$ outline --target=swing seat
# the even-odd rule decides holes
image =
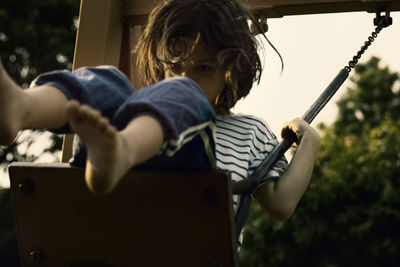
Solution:
[[[237,266],[237,262],[232,205],[230,177],[227,172],[218,171],[207,173],[163,173],[139,171],[133,171],[127,174],[108,196],[97,196],[90,192],[84,183],[84,170],[65,163],[52,164],[12,163],[9,168],[12,199],[17,229],[22,266],[195,266]]]

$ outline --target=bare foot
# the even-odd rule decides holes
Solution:
[[[122,177],[131,167],[124,152],[124,140],[116,129],[109,123],[108,119],[104,118],[98,111],[86,105],[82,105],[75,101],[70,101],[67,106],[67,114],[72,130],[77,133],[84,143],[87,150],[87,158],[85,174],[85,179],[88,186],[91,191],[97,194],[104,195],[112,191]]]
[[[23,102],[24,98],[23,91],[8,75],[0,62],[0,113],[1,111],[0,120],[0,145],[10,145],[16,137],[18,133],[21,129],[22,110]]]

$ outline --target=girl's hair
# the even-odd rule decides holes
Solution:
[[[225,72],[226,86],[218,99],[217,107],[219,111],[226,114],[236,103],[239,99],[247,95],[255,81],[259,82],[262,70],[261,61],[257,52],[258,43],[250,31],[248,24],[249,15],[237,0],[170,0],[161,2],[150,14],[147,25],[136,49],[138,64],[138,69],[142,76],[142,84],[146,86],[160,81],[165,78],[164,66],[178,63],[186,59],[188,54],[177,50],[178,46],[182,47],[182,38],[189,37],[198,40],[199,35],[201,42],[217,52],[217,60],[220,66]],[[185,48],[189,55],[193,48]]]

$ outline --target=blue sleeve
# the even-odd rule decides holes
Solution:
[[[103,116],[111,119],[116,110],[134,90],[128,79],[124,74],[114,67],[110,66],[100,66],[98,67],[86,67],[80,68],[72,72],[68,70],[62,70],[45,73],[39,76],[32,82],[31,87],[39,86],[44,84],[53,86],[65,94],[68,99],[74,99],[83,104],[87,104],[101,112]],[[69,133],[70,130],[67,124],[63,127],[58,129],[53,129],[53,132],[60,133]]]

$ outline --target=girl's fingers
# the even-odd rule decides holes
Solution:
[[[296,118],[291,121],[286,123],[285,123],[282,129],[281,133],[281,137],[287,139],[296,143],[297,144],[299,144],[303,135],[305,130],[306,130],[308,124],[303,120],[298,118]]]

